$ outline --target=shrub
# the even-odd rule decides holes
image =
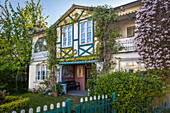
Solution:
[[[94,79],[93,81],[95,85],[94,88],[94,94],[100,95],[105,94],[106,94],[110,97],[112,97],[112,93],[115,92],[116,94],[116,102],[114,102],[113,107],[120,110],[121,112],[125,112],[125,111],[129,112],[135,110],[135,109],[139,111],[140,110],[144,111],[148,110],[149,107],[154,107],[152,103],[153,101],[154,103],[157,99],[161,99],[161,97],[164,97],[165,82],[161,79],[163,78],[156,76],[158,75],[152,74],[148,75],[147,73],[141,72],[134,73],[120,72],[113,72],[115,73],[110,73],[106,75],[107,74],[97,77],[95,81]],[[142,104],[143,102],[145,105],[145,106]]]
[[[0,112],[2,113],[7,112],[8,113],[14,111],[19,112],[23,109],[28,110],[29,108],[30,99],[28,98],[16,97],[18,96],[14,97],[16,96],[6,96],[6,98],[4,99],[8,99],[5,101],[10,103],[7,103],[0,105]],[[26,112],[28,112],[27,110]],[[10,101],[12,102],[9,102]]]
[[[57,93],[61,94],[62,87],[63,86],[59,83],[56,84],[52,86],[52,91],[55,92],[59,92]]]
[[[22,99],[22,97],[16,96],[6,96],[4,102],[7,103],[18,100],[18,99]]]

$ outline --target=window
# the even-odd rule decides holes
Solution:
[[[131,37],[135,36],[135,26],[130,26],[132,27],[127,27],[127,37]]]
[[[126,62],[120,62],[120,71],[126,71]]]
[[[137,62],[128,62],[128,66],[129,70],[128,68],[129,72],[131,72],[132,73],[138,71],[139,68],[137,67],[139,66]]]
[[[47,77],[47,70],[46,66],[38,66],[37,69],[37,80],[45,80]]]
[[[120,63],[120,71],[124,71],[131,72],[132,73],[137,71],[141,71],[146,70],[144,68],[144,64],[140,62],[132,61],[123,61],[121,62]]]
[[[77,77],[83,77],[83,65],[77,65]]]
[[[72,46],[72,26],[67,26],[63,28],[63,38],[62,43],[63,41],[62,45],[63,43],[63,47],[67,47]]]
[[[80,43],[83,44],[92,43],[92,32],[93,34],[92,29],[92,21],[88,21],[86,22],[82,22],[80,25]]]
[[[62,78],[66,79],[69,78],[74,78],[74,66],[72,65],[68,66],[63,66],[62,69]]]
[[[35,44],[34,53],[45,51],[47,51],[47,44],[45,38],[39,38]]]

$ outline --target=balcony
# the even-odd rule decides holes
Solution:
[[[135,45],[134,41],[135,37],[131,37],[127,38],[120,38],[115,40],[118,41],[123,48],[124,46],[123,50],[119,51],[120,52],[132,52],[136,51]]]
[[[32,59],[35,61],[40,61],[47,60],[47,51],[42,51],[44,52],[38,52],[36,53],[32,52]]]

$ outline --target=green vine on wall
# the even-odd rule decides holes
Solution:
[[[116,42],[116,38],[121,36],[120,35],[118,32],[117,28],[118,18],[117,20],[118,15],[115,13],[113,8],[107,5],[103,5],[105,6],[99,6],[92,9],[90,9],[91,14],[92,12],[92,17],[95,23],[95,27],[94,34],[96,38],[97,36],[97,41],[98,41],[96,49],[96,55],[100,57],[100,58],[99,62],[103,61],[103,68],[100,73],[100,74],[109,73],[111,66],[115,64],[115,62],[111,61],[113,54],[115,54],[123,48]]]
[[[59,65],[59,58],[56,58],[57,50],[56,52],[57,46],[56,47],[57,40],[58,38],[56,34],[57,34],[57,31],[55,27],[54,26],[50,27],[50,28],[46,30],[46,40],[48,48],[47,47],[48,53],[48,58],[47,60],[48,68],[50,71],[49,76],[48,74],[50,82],[49,88],[50,87],[55,84],[56,84],[57,79],[56,75],[57,69],[58,71],[57,66],[58,63]]]

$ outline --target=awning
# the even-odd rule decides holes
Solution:
[[[95,63],[95,60],[91,60],[93,61],[80,61],[68,62],[60,62],[59,65],[65,65],[78,64],[84,64]]]

